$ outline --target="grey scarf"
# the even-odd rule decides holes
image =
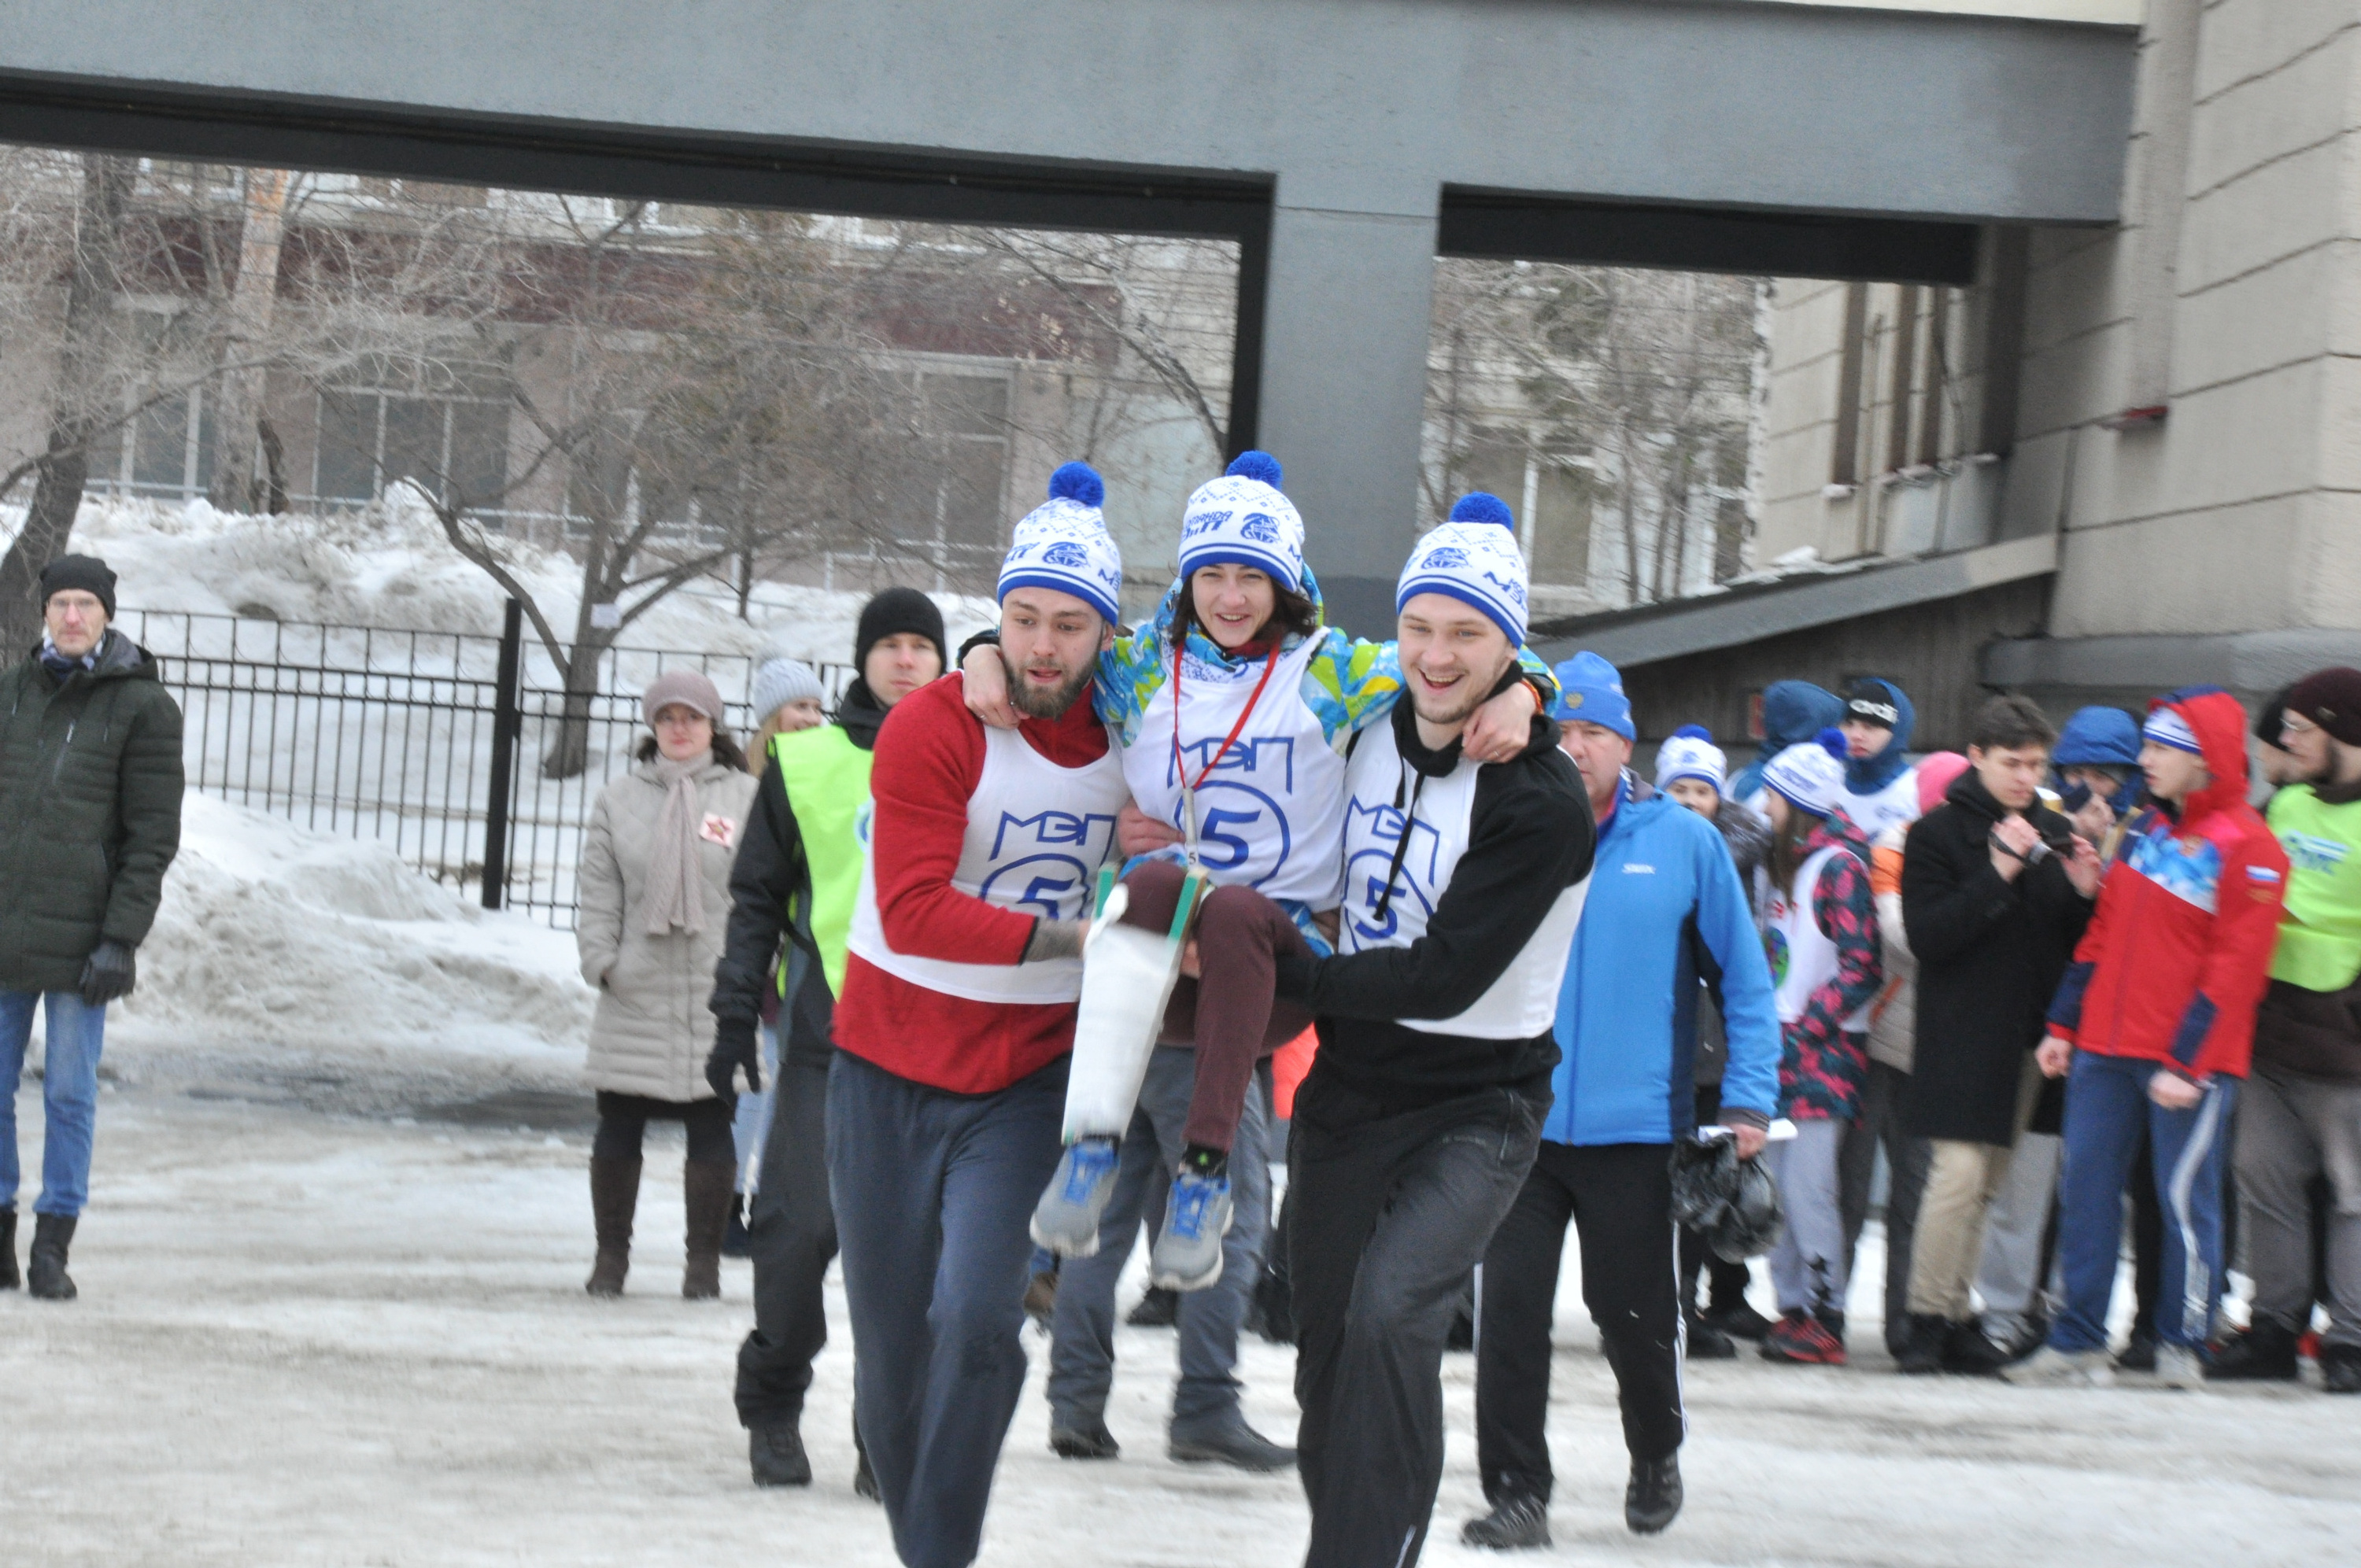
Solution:
[[[702,879],[697,846],[702,821],[697,775],[713,762],[709,749],[679,762],[658,755],[653,762],[656,782],[666,789],[665,799],[655,827],[649,864],[646,930],[653,935],[666,935],[675,928],[694,936],[704,928]]]

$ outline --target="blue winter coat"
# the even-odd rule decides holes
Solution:
[[[1717,967],[1730,1051],[1721,1102],[1773,1117],[1777,1112],[1781,1037],[1766,954],[1728,850],[1713,824],[1627,773],[1619,788],[1620,804],[1600,834],[1588,894],[1559,999],[1555,1037],[1563,1057],[1552,1079],[1555,1100],[1542,1134],[1546,1141],[1571,1145],[1665,1144],[1694,1128],[1694,1064],[1701,964]]]

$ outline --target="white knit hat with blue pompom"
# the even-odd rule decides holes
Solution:
[[[1659,790],[1668,789],[1672,784],[1687,778],[1706,781],[1718,792],[1726,791],[1728,765],[1725,752],[1714,743],[1711,731],[1701,725],[1684,725],[1662,744],[1656,757],[1654,782]]]
[[[1260,569],[1290,593],[1303,592],[1305,526],[1298,510],[1279,488],[1283,470],[1268,453],[1250,450],[1240,455],[1221,477],[1201,485],[1186,502],[1178,561],[1184,581],[1201,567],[1228,563]]]
[[[1763,784],[1800,808],[1823,817],[1830,815],[1845,790],[1846,740],[1840,730],[1833,728],[1821,729],[1814,740],[1788,746],[1771,760],[1762,774]]]
[[[1449,521],[1428,532],[1417,543],[1398,581],[1397,612],[1418,594],[1434,592],[1453,597],[1480,610],[1500,627],[1512,645],[1523,644],[1528,613],[1528,572],[1519,545],[1512,511],[1499,498],[1479,490],[1462,498],[1453,508]]]
[[[1106,530],[1102,510],[1105,488],[1100,475],[1085,463],[1069,462],[1058,468],[1049,483],[1049,499],[1016,523],[998,579],[995,598],[1004,599],[1015,588],[1026,586],[1042,587],[1085,599],[1110,624],[1119,623],[1123,570],[1119,550]]]

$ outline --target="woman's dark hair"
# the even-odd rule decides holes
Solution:
[[[1806,856],[1804,845],[1826,818],[1782,796],[1786,801],[1787,821],[1784,828],[1775,829],[1766,862],[1773,883],[1792,899],[1795,895],[1794,880]]]
[[[1274,629],[1283,635],[1311,636],[1321,625],[1319,612],[1308,596],[1290,590],[1271,577],[1275,603],[1272,613],[1263,626],[1257,629],[1257,641]],[[1184,639],[1191,629],[1204,626],[1193,603],[1193,573],[1183,578],[1177,609],[1174,633],[1176,640]]]
[[[1971,729],[1969,744],[1981,751],[2011,750],[2037,746],[2047,751],[2054,747],[2058,735],[2039,706],[2030,698],[2011,693],[1990,697],[1978,711]]]
[[[735,771],[750,772],[746,755],[727,729],[719,723],[713,726],[711,750],[713,759]],[[643,762],[654,760],[661,753],[654,735],[644,736],[633,753],[635,761]]]

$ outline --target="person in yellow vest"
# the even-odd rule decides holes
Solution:
[[[779,1065],[769,1121],[747,1206],[748,1249],[753,1264],[756,1323],[739,1353],[734,1397],[757,1486],[808,1486],[812,1474],[799,1432],[804,1398],[828,1333],[821,1284],[838,1246],[826,1161],[826,1098],[835,998],[841,993],[869,817],[872,749],[888,710],[944,670],[944,623],[936,604],[916,589],[894,587],[872,598],[860,615],[854,662],[859,672],[829,723],[770,737],[752,809],[731,872],[732,910],[708,1007],[718,1022],[708,1079],[724,1095],[763,1087],[758,1033],[766,993],[778,997]],[[855,1486],[874,1499],[864,1453]]]
[[[2271,800],[2267,817],[2290,864],[2268,990],[2257,1011],[2249,1087],[2239,1108],[2233,1160],[2243,1212],[2248,1270],[2256,1284],[2250,1329],[2225,1343],[2207,1371],[2211,1379],[2297,1379],[2297,1342],[2311,1321],[2316,1278],[2312,1186],[2323,1177],[2329,1189],[2324,1292],[2331,1321],[2319,1354],[2323,1387],[2332,1392],[2361,1393],[2361,1026],[2354,1008],[2361,999],[2361,670],[2335,666],[2310,674],[2284,695],[2280,744],[2303,774]]]

